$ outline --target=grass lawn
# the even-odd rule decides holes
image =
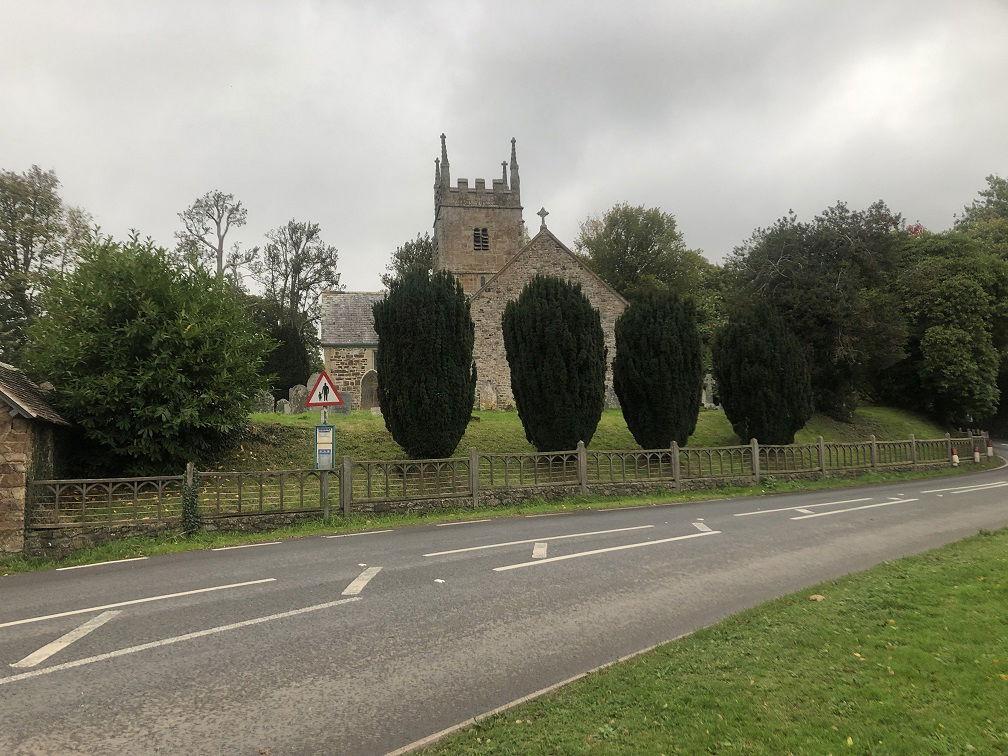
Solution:
[[[297,415],[255,414],[251,416],[252,425],[236,448],[204,463],[203,469],[241,470],[313,467],[311,430],[318,421],[318,412]],[[827,441],[867,440],[873,432],[879,439],[908,439],[911,433],[920,438],[941,438],[946,430],[922,417],[900,410],[884,407],[865,406],[858,409],[853,423],[842,423],[817,414],[797,436],[796,442],[812,442],[821,434]],[[382,417],[359,411],[347,415],[331,414],[330,419],[336,427],[336,455],[370,459],[398,459],[404,456],[387,431]],[[480,411],[473,414],[480,420],[471,422],[456,451],[458,456],[465,456],[470,446],[488,452],[532,452],[517,413],[501,411]],[[688,441],[690,446],[726,446],[740,443],[721,410],[702,410],[695,431]],[[589,447],[597,449],[639,449],[626,426],[620,410],[605,410]]]
[[[555,692],[495,716],[447,738],[428,750],[434,753],[610,753],[635,754],[682,753],[877,753],[881,754],[1008,753],[1008,529],[980,535],[919,556],[902,559],[762,605],[635,658],[590,675]]]

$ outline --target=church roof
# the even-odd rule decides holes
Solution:
[[[344,292],[328,291],[323,293],[321,304],[321,342],[323,346],[336,347],[377,347],[379,339],[374,329],[374,321],[372,307],[373,303],[384,298],[386,292]]]
[[[41,420],[60,425],[69,425],[69,423],[50,407],[45,398],[43,389],[31,381],[19,370],[13,366],[0,362],[0,400],[9,405],[15,414],[23,416],[32,420]]]
[[[557,247],[571,257],[582,270],[589,276],[595,279],[615,297],[625,305],[628,305],[628,301],[609,284],[586,265],[583,259],[572,251],[550,231],[544,224],[538,234],[529,241],[514,255],[470,297],[470,301],[477,299],[493,282],[503,274],[520,258],[528,252],[540,237],[545,236],[553,241]]]

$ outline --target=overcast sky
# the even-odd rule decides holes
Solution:
[[[318,221],[326,241],[337,246],[343,283],[351,290],[374,290],[392,248],[433,224],[433,162],[446,132],[453,177],[494,179],[516,136],[526,223],[534,234],[539,206],[548,208],[550,229],[571,246],[582,220],[622,201],[658,207],[675,215],[688,243],[716,262],[753,231],[792,209],[808,218],[839,199],[860,208],[877,199],[933,230],[944,229],[993,172],[1008,176],[1008,1],[876,2],[452,2],[64,2],[0,0],[0,169],[22,171],[34,164],[57,171],[65,201],[89,210],[105,230],[119,235],[134,227],[171,246],[178,213],[209,188],[232,192],[247,206],[249,222],[238,238],[250,245],[290,218]]]

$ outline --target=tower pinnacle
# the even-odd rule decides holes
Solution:
[[[511,143],[510,168],[511,174],[511,181],[510,188],[517,198],[520,202],[520,189],[519,168],[516,156],[516,139],[512,136]]]

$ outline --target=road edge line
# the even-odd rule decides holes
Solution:
[[[442,730],[409,743],[395,750],[387,752],[385,756],[401,756],[434,743],[443,738],[460,730],[478,723],[488,718],[540,697],[595,673],[624,662],[654,650],[664,645],[680,640],[693,634],[694,631],[689,631],[610,661],[545,687],[484,712]]]

